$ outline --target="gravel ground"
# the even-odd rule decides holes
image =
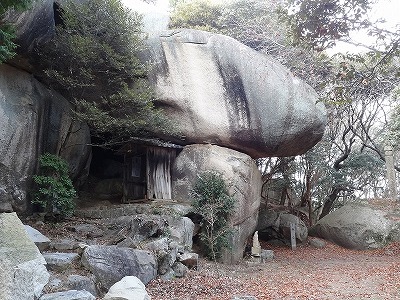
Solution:
[[[292,300],[297,299],[350,299],[355,300],[372,299],[376,300],[393,299],[400,299],[400,243],[395,243],[381,250],[356,251],[345,249],[330,243],[324,249],[317,249],[305,244],[294,251],[286,247],[277,247],[262,242],[262,249],[273,249],[275,253],[275,259],[262,264],[257,263],[246,260],[239,264],[231,266],[227,266],[202,260],[198,271],[192,271],[184,278],[168,281],[154,280],[147,286],[147,290],[152,300],[183,300],[187,299],[200,300],[228,300],[236,296],[253,296],[259,300],[278,299]]]

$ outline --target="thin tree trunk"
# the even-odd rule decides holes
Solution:
[[[338,187],[337,188],[333,188],[333,189],[327,199],[322,210],[322,212],[319,218],[320,219],[329,214],[332,208],[334,203],[338,197],[339,194],[342,189]]]

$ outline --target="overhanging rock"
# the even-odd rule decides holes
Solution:
[[[318,102],[317,94],[310,86],[295,77],[284,67],[270,56],[258,52],[227,36],[194,30],[183,29],[172,31],[165,31],[157,37],[149,39],[149,50],[144,56],[154,66],[150,78],[158,93],[158,103],[172,120],[176,121],[178,129],[182,135],[181,139],[170,138],[181,144],[208,143],[223,146],[248,154],[254,158],[270,156],[289,156],[301,154],[315,145],[323,135],[326,117],[324,105]]]

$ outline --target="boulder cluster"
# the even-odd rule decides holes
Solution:
[[[4,285],[0,291],[0,298],[13,300],[36,299],[44,300],[63,299],[97,299],[102,296],[106,299],[149,299],[144,286],[158,276],[163,280],[183,277],[190,268],[197,268],[198,254],[191,252],[194,223],[188,218],[146,214],[123,216],[113,219],[98,219],[69,225],[66,229],[69,233],[68,237],[49,239],[32,226],[24,225],[15,213],[2,213],[0,217],[0,222],[4,225],[0,233],[1,241],[0,249],[9,259],[0,259]],[[40,221],[35,223],[36,228],[42,226]]]

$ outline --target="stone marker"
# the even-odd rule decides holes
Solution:
[[[290,223],[291,242],[291,246],[292,250],[295,250],[296,248],[296,225],[294,223]]]
[[[387,179],[388,191],[388,195],[390,199],[396,200],[397,198],[397,185],[395,167],[394,162],[394,158],[393,147],[390,145],[386,145],[384,148],[385,153],[386,169]]]
[[[257,257],[259,257],[261,253],[261,247],[258,238],[258,231],[256,231],[253,236],[253,245],[251,251],[252,256]]]

